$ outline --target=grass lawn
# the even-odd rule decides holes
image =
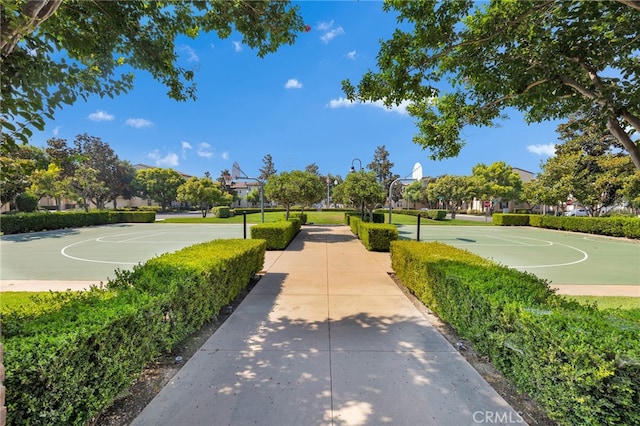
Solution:
[[[625,310],[636,309],[640,309],[640,298],[636,297],[612,296],[564,296],[568,299],[575,300],[582,304],[597,304],[597,307],[602,310],[607,309],[614,309],[619,308]]]
[[[306,210],[308,224],[344,224],[344,211],[326,211]],[[170,223],[243,223],[243,215],[239,215],[229,218],[217,218],[210,216],[204,218],[195,215],[192,217],[184,217],[166,218],[161,222]],[[459,219],[452,220],[448,219],[438,221],[425,218],[421,218],[421,225],[430,225],[439,226],[446,225],[469,226],[493,226],[492,222],[474,221]],[[397,225],[412,225],[417,223],[417,217],[394,212],[393,217],[393,223]],[[273,222],[284,219],[284,212],[264,212],[265,223]],[[261,213],[251,213],[247,215],[247,222],[255,224],[261,222]],[[388,223],[388,214],[385,212],[385,223]]]
[[[50,292],[2,292],[0,295],[0,315],[3,315],[10,311],[18,311],[26,313],[37,311],[41,311],[43,306],[51,308],[52,307],[50,303],[55,295]]]

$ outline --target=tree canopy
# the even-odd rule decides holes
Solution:
[[[144,195],[160,203],[163,211],[165,211],[168,205],[177,198],[177,189],[185,182],[185,178],[179,173],[172,169],[154,168],[137,170],[133,185]]]
[[[409,100],[408,113],[417,119],[418,133],[413,137],[414,142],[431,151],[432,160],[457,156],[464,144],[461,133],[465,126],[493,126],[509,107],[523,112],[528,123],[567,117],[571,114],[596,109],[598,124],[612,133],[630,156],[636,168],[640,169],[640,143],[632,137],[640,131],[640,62],[637,58],[640,34],[640,0],[592,1],[536,0],[475,2],[466,0],[428,0],[420,1],[386,0],[384,10],[397,12],[399,26],[389,40],[382,41],[378,58],[378,72],[368,71],[355,87],[348,79],[343,82],[343,88],[349,100],[383,101],[389,106]]]
[[[113,97],[133,88],[133,70],[145,70],[167,87],[169,97],[180,101],[197,98],[193,70],[179,66],[175,40],[180,36],[195,38],[201,33],[214,32],[221,38],[226,38],[235,30],[242,34],[244,44],[255,49],[260,57],[277,50],[280,45],[293,43],[298,33],[307,30],[298,12],[298,8],[287,1],[261,0],[214,1],[158,1],[2,0],[0,4],[1,54],[0,86],[2,90],[1,123],[3,148],[9,149],[18,141],[27,142],[32,133],[30,126],[42,130],[47,118],[51,119],[56,109],[72,104],[79,98],[86,99],[93,94]]]
[[[218,203],[224,202],[226,199],[222,191],[218,182],[214,182],[210,177],[196,178],[198,177],[191,177],[178,187],[176,193],[177,201],[186,202],[199,208],[203,218],[207,216],[208,209]]]

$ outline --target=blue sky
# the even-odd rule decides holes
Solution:
[[[372,161],[376,146],[385,145],[395,165],[393,171],[403,177],[410,175],[414,164],[420,161],[425,177],[447,174],[468,175],[475,164],[504,161],[512,166],[536,173],[557,141],[556,129],[558,122],[527,125],[516,111],[497,128],[467,128],[464,132],[466,144],[458,157],[440,161],[428,160],[429,153],[411,141],[416,129],[413,119],[400,107],[390,110],[371,104],[351,104],[344,99],[340,81],[349,78],[355,84],[368,69],[375,69],[380,40],[389,38],[396,26],[395,16],[382,11],[382,2],[323,2],[299,2],[304,20],[312,27],[311,31],[299,35],[297,42],[261,59],[249,48],[240,43],[241,37],[235,33],[222,41],[214,34],[204,34],[195,40],[184,38],[177,43],[181,66],[195,68],[198,101],[177,102],[167,97],[167,89],[145,72],[137,72],[134,90],[115,99],[92,97],[57,112],[55,120],[48,122],[44,131],[35,133],[32,144],[44,147],[50,137],[67,139],[70,145],[77,134],[86,133],[106,141],[122,160],[167,168],[202,177],[208,170],[215,178],[237,161],[247,175],[257,177],[265,154],[271,154],[278,172],[302,169],[308,164],[317,163],[320,173],[346,176],[352,164],[365,166]]]

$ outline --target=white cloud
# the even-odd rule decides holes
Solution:
[[[233,42],[235,52],[239,52],[242,51],[242,43],[238,41],[233,41],[232,44]]]
[[[330,100],[329,105],[328,103],[329,108],[335,109],[336,108],[347,107],[351,107],[355,105],[357,103],[341,97],[339,98]]]
[[[401,115],[407,115],[407,108],[411,101],[402,101],[399,105],[395,105],[388,107],[380,100],[374,102],[368,101],[364,102],[358,101],[351,101],[345,98],[339,97],[341,98],[330,100],[328,107],[333,109],[345,107],[352,107],[358,105],[366,105],[371,106],[382,109],[388,112],[395,112]]]
[[[229,158],[229,153],[225,151],[221,154],[221,158],[224,160],[228,160]]]
[[[204,158],[210,159],[214,157],[214,152],[210,150],[211,146],[211,145],[205,142],[202,142],[198,144],[199,148],[197,151],[197,155]]]
[[[96,112],[89,114],[88,118],[89,120],[98,122],[103,121],[111,121],[115,119],[115,116],[106,112],[107,111],[97,110]]]
[[[52,131],[53,136],[58,136],[60,128],[62,127],[60,126],[56,126]]]
[[[180,48],[181,51],[185,52],[187,59],[188,62],[199,62],[199,57],[195,51],[194,49],[187,45],[182,45]]]
[[[332,20],[329,22],[320,22],[316,27],[317,30],[324,31],[328,30],[332,28],[334,24],[334,21]]]
[[[161,155],[158,150],[154,150],[148,154],[148,157],[154,160],[156,166],[163,167],[174,167],[179,165],[179,159],[177,154],[173,153],[169,153],[163,157]]]
[[[324,32],[320,38],[325,44],[330,42],[337,36],[345,34],[344,29],[340,26],[334,27],[334,22],[333,20],[329,22],[321,22],[316,26],[317,30]]]
[[[348,59],[355,60],[356,56],[356,50],[355,50],[348,52],[346,56],[347,56]]]
[[[154,124],[150,121],[142,118],[130,118],[126,120],[125,124],[128,126],[136,128],[143,128],[150,127]]]
[[[189,142],[185,141],[181,141],[182,151],[182,158],[185,159],[186,157],[187,150],[191,150],[192,148],[191,144]]]
[[[552,157],[555,156],[555,144],[535,144],[527,146],[527,150],[532,153],[542,156]]]
[[[285,83],[284,87],[287,89],[299,89],[303,87],[302,83],[301,83],[296,79],[290,79]]]

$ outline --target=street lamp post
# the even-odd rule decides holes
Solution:
[[[350,171],[350,173],[355,173],[356,170],[354,166],[354,162],[357,161],[359,162],[359,171],[362,171],[362,163],[360,159],[358,158],[354,158],[352,161]],[[361,218],[364,222],[364,199],[361,204]]]

